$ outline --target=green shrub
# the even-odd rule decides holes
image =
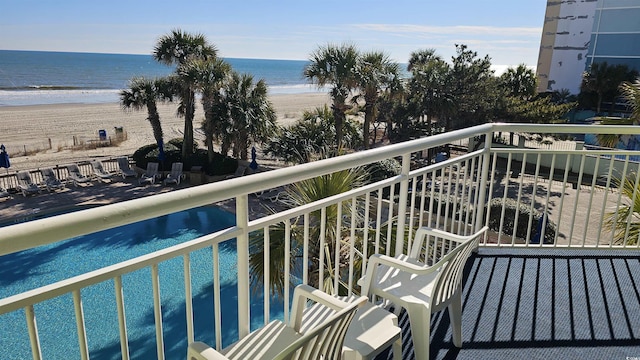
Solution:
[[[369,177],[369,183],[372,183],[386,179],[390,177],[396,176],[401,173],[401,164],[397,160],[393,159],[386,159],[373,163],[369,164],[365,166],[365,173],[367,173]]]
[[[504,203],[505,212],[502,232],[505,234],[513,234],[514,226],[516,229],[516,237],[523,239],[527,239],[527,234],[531,231],[530,240],[532,243],[538,234],[538,225],[543,217],[543,213],[533,208],[533,217],[530,230],[528,226],[531,209],[530,205],[519,203],[515,200],[507,198]],[[503,206],[503,199],[499,198],[494,198],[490,200],[488,207],[490,208],[489,226],[490,230],[499,231],[500,219]],[[547,216],[546,225],[544,233],[544,243],[548,244],[552,244],[555,238],[557,226]],[[515,220],[516,212],[518,215],[518,223],[515,225]]]
[[[188,161],[183,161],[181,153],[182,139],[173,139],[164,145],[165,160],[160,165],[160,170],[169,170],[173,162],[183,162],[183,171],[190,171],[193,166],[200,166],[205,173],[209,175],[220,175],[233,174],[238,166],[238,160],[224,156],[218,153],[214,153],[214,158],[212,163],[208,163],[208,155],[206,149],[200,149],[196,148],[194,154],[190,157]],[[132,157],[135,162],[137,167],[145,169],[149,162],[158,162],[159,149],[156,143],[147,145],[141,147],[135,151]]]

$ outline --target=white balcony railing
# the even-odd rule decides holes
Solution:
[[[600,126],[559,126],[489,124],[306,164],[219,182],[5,227],[0,232],[0,255],[31,249],[73,237],[222,201],[235,200],[236,225],[142,256],[22,293],[0,299],[0,314],[24,312],[27,325],[15,324],[14,331],[28,333],[30,350],[34,359],[47,358],[47,352],[43,353],[37,323],[40,303],[62,296],[72,297],[79,347],[62,349],[66,355],[86,359],[96,350],[87,336],[87,328],[106,325],[85,318],[83,307],[83,288],[110,281],[115,291],[112,299],[117,315],[121,358],[128,359],[133,350],[128,333],[123,277],[142,269],[150,270],[153,302],[152,308],[157,359],[164,359],[166,350],[163,317],[175,310],[161,303],[160,289],[162,264],[174,258],[183,261],[184,299],[186,337],[184,345],[199,338],[194,329],[194,319],[200,311],[193,303],[191,253],[208,247],[213,253],[213,296],[215,344],[219,349],[223,342],[223,316],[221,312],[220,245],[235,239],[237,258],[237,325],[239,337],[248,334],[252,317],[262,316],[265,322],[269,321],[271,274],[267,265],[262,280],[264,314],[251,313],[251,300],[250,247],[250,237],[260,236],[265,248],[263,263],[270,264],[274,257],[270,246],[273,234],[283,234],[284,263],[281,278],[285,281],[321,284],[326,291],[351,293],[359,290],[355,282],[371,253],[397,253],[408,247],[417,228],[427,225],[466,235],[488,223],[494,231],[482,240],[482,246],[554,248],[613,248],[640,249],[636,238],[616,244],[613,231],[605,225],[606,214],[630,201],[617,189],[615,179],[640,171],[640,151],[586,150],[527,149],[519,147],[493,147],[488,143],[473,148],[481,138],[492,139],[494,134],[511,132],[554,134],[617,134],[640,135],[640,127]],[[392,158],[401,160],[401,174],[317,201],[256,218],[249,217],[249,195],[262,191]],[[421,155],[451,143],[469,140],[470,151],[433,165],[423,164]],[[524,211],[511,214],[505,205],[513,199]],[[292,249],[301,250],[301,258],[291,262]],[[288,318],[289,303],[283,303],[284,318]],[[284,286],[284,299],[290,299],[289,286]],[[309,270],[311,263],[317,264],[317,269]],[[324,252],[325,247],[340,251]]]

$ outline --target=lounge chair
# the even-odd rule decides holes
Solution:
[[[5,189],[4,188],[0,188],[0,198],[4,198],[11,197],[10,193]]]
[[[487,226],[470,236],[461,236],[440,230],[423,227],[417,230],[409,256],[403,254],[392,257],[375,253],[370,257],[367,265],[365,277],[357,281],[362,287],[362,294],[371,296],[374,301],[376,296],[392,302],[397,308],[401,307],[406,309],[411,329],[412,336],[416,360],[429,360],[429,350],[431,314],[448,308],[452,331],[453,343],[459,349],[462,345],[461,325],[462,317],[462,305],[461,300],[463,271],[468,257],[477,246],[479,238],[486,232]],[[420,260],[424,254],[425,260]]]
[[[32,180],[31,176],[29,171],[20,171],[16,174],[18,182],[18,187],[21,191],[24,197],[30,194],[35,194],[39,193],[40,189]]]
[[[110,180],[112,176],[113,175],[105,171],[102,162],[98,160],[92,160],[91,163],[93,170],[94,174],[96,175],[97,179],[101,181]]]
[[[130,168],[129,161],[127,157],[119,157],[117,160],[121,175],[122,175],[123,179],[125,179],[128,177],[137,177],[137,173],[132,169]]]
[[[40,169],[40,171],[42,175],[43,181],[45,188],[49,191],[60,189],[64,187],[64,185],[56,176],[52,168],[42,168],[44,169]]]
[[[234,174],[225,176],[227,177],[224,178],[227,179],[244,176],[246,174],[247,168],[247,167],[243,165],[239,165],[234,173]]]
[[[258,359],[340,359],[346,332],[358,308],[366,303],[366,297],[360,297],[352,302],[345,302],[307,285],[298,285],[294,291],[293,302],[289,324],[275,320],[249,334],[237,342],[228,346],[219,352],[202,342],[195,342],[190,344],[187,351],[187,360]],[[315,320],[320,316],[302,316],[308,306],[308,300],[315,302],[323,307],[318,310],[332,313],[328,319],[318,324]]]
[[[156,162],[150,162],[147,164],[147,168],[145,172],[145,173],[142,174],[139,179],[139,184],[147,183],[154,184],[156,179],[159,175],[158,174],[158,165],[160,165]]]
[[[172,164],[171,172],[167,176],[164,181],[164,185],[172,183],[178,185],[179,185],[181,180],[184,176],[183,171],[183,163],[181,162],[177,162]]]
[[[68,166],[67,164],[68,175],[68,179],[66,180],[70,180],[73,182],[74,186],[76,186],[80,183],[86,183],[91,181],[91,179],[81,173],[79,167],[75,164],[69,164]]]

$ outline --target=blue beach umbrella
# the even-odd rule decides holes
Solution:
[[[159,162],[163,162],[165,159],[165,154],[163,145],[163,141],[161,138],[158,142],[158,147],[159,151],[158,158]]]
[[[7,168],[7,174],[8,172],[8,168],[10,167],[10,163],[9,156],[4,145],[2,145],[4,144],[0,145],[0,168],[3,168],[1,167]]]
[[[253,146],[252,145],[251,154],[251,162],[249,166],[251,169],[255,171],[258,167],[258,165],[256,161],[257,156],[255,147]]]

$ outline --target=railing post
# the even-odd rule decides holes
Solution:
[[[236,225],[240,232],[237,238],[237,267],[238,279],[237,283],[238,289],[238,325],[239,337],[242,338],[249,334],[250,330],[250,303],[249,270],[249,256],[248,233],[248,194],[243,194],[236,197]]]
[[[493,132],[488,132],[485,137],[485,141],[484,148],[482,155],[482,167],[480,177],[480,181],[478,191],[478,198],[474,232],[480,231],[480,230],[484,225],[483,221],[484,217],[484,207],[486,202],[487,190],[487,184],[489,176],[489,171],[490,153],[492,142],[493,136]]]
[[[405,239],[404,235],[406,215],[406,211],[408,195],[409,179],[408,177],[410,169],[410,153],[405,153],[402,157],[402,164],[401,173],[402,179],[400,183],[400,190],[398,206],[398,212],[395,253],[397,255],[403,253]]]

